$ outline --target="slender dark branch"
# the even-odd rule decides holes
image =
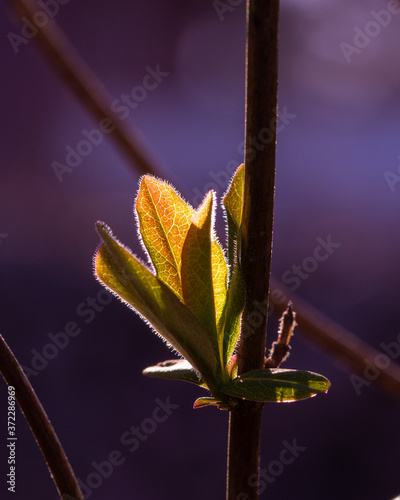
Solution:
[[[261,430],[262,410],[262,405],[260,410],[259,405],[243,404],[238,409],[230,410],[228,442],[227,494],[227,500],[235,500],[239,499],[254,500],[258,499],[259,470],[259,447]]]
[[[277,63],[279,0],[247,0],[247,27],[246,124],[245,177],[241,253],[240,257],[245,287],[245,303],[242,319],[242,324],[253,324],[251,318],[256,304],[268,304],[272,241],[275,169],[277,92]],[[249,500],[258,500],[258,480],[261,420],[263,404],[244,401],[230,413],[230,424],[228,454],[227,500],[235,500],[241,496]],[[238,374],[264,367],[267,315],[263,315],[263,319],[250,335],[242,336],[238,350]]]
[[[271,301],[277,315],[283,312],[288,298],[292,301],[296,310],[296,320],[301,333],[305,338],[310,340],[313,347],[317,346],[328,352],[338,362],[346,367],[348,371],[363,377],[367,359],[374,366],[379,352],[370,346],[354,334],[335,322],[304,300],[297,296],[281,283],[271,277],[271,290],[280,292],[271,294]],[[380,374],[372,383],[400,401],[400,366],[392,360],[389,365],[385,367],[379,366]],[[273,298],[280,296],[279,302]]]
[[[21,366],[1,335],[0,336],[0,371],[7,384],[15,388],[15,397],[33,433],[45,459],[60,496],[61,497],[79,500],[84,499],[76,478],[70,465],[67,457],[50,422],[48,417]]]
[[[268,303],[269,285],[272,245],[274,190],[275,172],[277,90],[277,49],[279,0],[250,0],[248,13],[247,83],[246,133],[245,175],[241,254],[241,262],[245,286],[246,299],[243,314],[243,323],[253,324],[249,316],[254,313],[255,303]],[[241,341],[238,353],[239,374],[251,370],[263,367],[265,348],[267,317],[264,314],[263,322],[253,329],[253,333]]]
[[[121,120],[112,112],[111,105],[113,100],[100,81],[78,53],[52,18],[47,15],[48,21],[44,27],[38,27],[38,32],[34,39],[48,59],[51,65],[58,73],[71,90],[98,122],[107,119],[109,124],[106,129],[113,130],[110,134],[131,162],[141,174],[150,174],[160,176],[161,171],[145,149],[139,132],[131,125]],[[10,0],[20,15],[32,20],[33,15],[40,9],[32,0]]]

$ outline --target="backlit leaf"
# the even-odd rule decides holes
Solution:
[[[203,385],[204,381],[196,372],[187,360],[176,359],[174,360],[170,360],[159,363],[157,365],[146,368],[142,373],[147,376],[150,377],[179,380],[190,382],[199,385]]]
[[[304,371],[281,369],[262,369],[248,372],[236,378],[228,384],[222,386],[221,391],[231,396],[261,402],[265,401],[278,402],[290,402],[312,397],[322,392],[326,392],[330,386],[330,382],[323,376],[312,372]]]
[[[237,237],[240,226],[241,226],[242,218],[243,195],[244,189],[244,164],[239,166],[234,175],[226,193],[223,199],[223,205],[226,211],[226,215],[228,224],[228,247],[229,263],[232,269],[235,262],[235,258],[234,256],[237,243]]]
[[[228,269],[224,253],[218,241],[214,238],[212,238],[212,244],[211,248],[212,252],[212,270],[213,284],[215,307],[215,312],[216,324],[219,325],[221,317],[224,311],[227,295],[227,285]]]
[[[244,289],[241,271],[239,266],[237,266],[230,281],[227,296],[226,306],[224,314],[221,318],[221,324],[224,320],[224,326],[220,325],[220,330],[224,332],[223,341],[223,362],[225,366],[233,353],[240,335],[241,325],[241,317],[244,305]]]
[[[216,380],[220,380],[221,365],[217,360],[211,340],[207,332],[192,313],[164,283],[153,274],[126,248],[117,240],[113,236],[109,228],[103,223],[97,223],[97,229],[104,242],[97,253],[95,261],[95,270],[98,277],[107,287],[121,298],[129,305],[144,319],[194,367],[201,373],[208,386],[212,391]]]
[[[208,406],[217,406],[218,403],[216,399],[212,397],[201,397],[203,398],[198,398],[194,403],[193,408],[196,409],[202,408]]]
[[[193,408],[196,409],[203,408],[209,406],[217,406],[223,410],[230,410],[234,408],[237,404],[237,400],[232,399],[232,398],[222,401],[212,397],[202,397],[197,399],[194,403]]]
[[[169,286],[182,301],[182,293],[180,272],[182,248],[194,214],[194,210],[184,202],[175,190],[169,184],[147,175],[142,178],[136,202],[136,207],[139,223],[139,228],[143,242],[150,256],[157,273],[158,278]]]
[[[224,310],[227,288],[227,266],[222,249],[214,236],[213,227],[214,209],[215,211],[214,194],[211,190],[207,195],[194,216],[183,247],[182,256],[182,266],[181,271],[184,302],[195,315],[203,326],[209,333],[213,343],[215,351],[222,361],[222,338],[218,337],[217,325]]]
[[[235,348],[240,334],[241,322],[241,315],[244,304],[244,287],[240,264],[239,263],[240,241],[240,231],[242,216],[243,193],[244,187],[244,165],[241,165],[237,170],[223,199],[228,227],[228,252],[230,268],[229,281],[229,286],[225,311],[221,321],[224,321],[223,358],[224,364],[227,363]]]

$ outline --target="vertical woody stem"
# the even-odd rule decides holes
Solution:
[[[263,315],[262,321],[254,327],[251,315],[259,304],[265,310],[268,303],[272,243],[276,140],[277,82],[277,61],[279,6],[279,0],[248,0],[247,9],[248,32],[247,37],[246,148],[245,155],[245,178],[242,235],[241,260],[246,294],[242,324],[252,327],[252,335],[242,336],[238,352],[238,366],[239,374],[264,367],[267,316]],[[231,411],[228,452],[227,500],[257,500],[261,421],[263,404],[244,401],[235,410]]]

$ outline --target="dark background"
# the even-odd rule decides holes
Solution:
[[[50,341],[48,334],[62,332],[67,322],[76,322],[81,332],[31,380],[58,433],[78,477],[86,484],[88,475],[116,449],[124,460],[87,499],[224,499],[227,424],[228,414],[214,409],[192,410],[192,402],[203,393],[193,385],[147,379],[140,372],[147,366],[171,357],[171,351],[130,311],[115,299],[89,317],[82,304],[102,290],[92,274],[92,258],[99,240],[93,225],[98,218],[108,223],[121,240],[142,256],[132,211],[139,175],[134,173],[109,137],[60,182],[52,169],[52,161],[64,162],[68,144],[74,148],[83,138],[82,129],[90,130],[99,125],[78,103],[42,57],[32,39],[15,53],[6,35],[21,32],[10,20],[8,5],[3,5],[0,16],[1,83],[0,268],[1,332],[23,365],[30,366],[34,350],[41,352]],[[278,137],[273,273],[278,277],[313,254],[319,237],[341,244],[300,286],[296,292],[378,349],[381,342],[394,342],[399,334],[400,240],[398,229],[400,183],[390,187],[384,172],[398,174],[400,103],[400,15],[394,15],[372,40],[347,62],[340,46],[343,41],[354,45],[355,27],[362,29],[373,19],[371,11],[387,10],[387,1],[285,0],[281,8],[279,106],[293,116]],[[194,195],[219,178],[218,195],[222,195],[226,185],[228,161],[242,162],[239,145],[243,140],[244,104],[245,2],[218,17],[212,1],[71,1],[61,7],[55,18],[115,99],[141,83],[148,65],[171,74],[128,115],[152,150],[189,203],[199,203]],[[328,355],[312,348],[298,333],[293,340],[292,354],[285,367],[311,370],[324,374],[333,382],[329,394],[294,404],[267,404],[264,414],[261,465],[264,470],[278,457],[286,441],[305,448],[291,465],[287,465],[260,496],[272,499],[342,499],[389,500],[400,492],[398,468],[400,443],[398,403],[371,386],[357,394],[346,372]],[[56,499],[57,494],[35,442],[20,412],[17,421],[17,499]],[[120,442],[121,436],[133,426],[148,425],[159,398],[180,406],[132,453]],[[6,385],[0,385],[0,492],[5,499],[12,495],[7,490]],[[218,216],[218,234],[224,234],[221,210]],[[269,339],[273,341],[276,319],[270,322]]]

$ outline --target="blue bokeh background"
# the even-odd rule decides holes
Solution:
[[[224,499],[227,414],[213,409],[191,410],[194,399],[203,394],[193,385],[146,379],[140,374],[144,367],[171,357],[171,353],[132,312],[113,299],[110,303],[92,275],[92,258],[99,241],[93,223],[104,219],[122,241],[142,257],[132,210],[139,177],[108,137],[72,172],[58,180],[51,163],[65,161],[67,145],[75,148],[87,132],[98,126],[49,67],[31,40],[14,51],[6,35],[21,32],[12,22],[8,6],[0,10],[1,93],[0,250],[0,331],[24,366],[30,366],[35,350],[41,353],[50,340],[48,335],[64,331],[66,324],[73,321],[81,331],[31,380],[55,427],[79,478],[86,484],[89,475],[117,449],[123,462],[97,487],[85,498],[100,499]],[[298,293],[372,345],[398,341],[400,273],[398,224],[400,209],[399,155],[400,91],[400,14],[387,15],[389,2],[378,0],[284,0],[281,7],[279,108],[290,117],[278,136],[273,272],[279,279],[313,254],[319,237],[341,244],[297,289]],[[126,118],[140,129],[149,148],[188,201],[195,204],[211,183],[222,196],[232,162],[241,163],[244,125],[245,2],[218,15],[212,0],[95,1],[60,4],[56,20],[116,100],[141,83],[149,66],[170,74]],[[267,405],[264,413],[261,468],[266,470],[279,455],[286,441],[306,448],[267,485],[261,499],[388,500],[400,493],[398,469],[400,443],[398,403],[370,385],[357,395],[349,376],[328,354],[315,349],[297,334],[287,368],[307,369],[325,374],[333,383],[328,395],[290,405]],[[52,500],[57,496],[45,464],[22,416],[18,414],[17,491],[12,498]],[[0,496],[7,498],[6,477],[6,385],[0,386],[1,457]],[[368,25],[373,36],[346,59],[342,43],[354,44],[354,38],[381,10],[382,25]],[[133,453],[120,441],[124,433],[141,424],[152,431]],[[168,400],[178,407],[154,430],[149,421],[158,402]],[[271,342],[278,322],[274,318],[268,327]],[[223,217],[218,213],[218,233],[223,240]]]

